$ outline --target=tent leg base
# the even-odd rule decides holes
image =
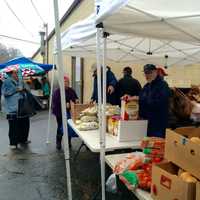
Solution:
[[[76,153],[75,153],[73,161],[76,162],[78,156],[83,146],[86,146],[87,147],[84,142],[82,142]]]

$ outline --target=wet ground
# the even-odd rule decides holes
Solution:
[[[48,114],[47,112],[41,112],[32,118],[31,121],[30,137],[31,143],[26,147],[21,147],[17,150],[10,150],[8,144],[8,125],[4,116],[0,115],[0,133],[1,137],[0,142],[0,200],[66,200],[67,198],[66,171],[63,151],[57,151],[55,147],[55,140],[56,124],[53,116],[51,122],[50,140],[51,144],[47,145],[46,144],[47,122]],[[83,148],[76,162],[72,160],[71,165],[73,200],[92,200],[99,188],[100,180],[100,171],[98,154],[94,154],[83,147]],[[73,158],[76,151],[81,143],[81,141],[77,138],[72,141],[71,157]],[[111,200],[128,200],[128,197],[123,197],[118,194],[114,195],[107,193],[106,195],[106,199]],[[102,199],[99,195],[96,199]],[[132,197],[131,199],[136,199]]]

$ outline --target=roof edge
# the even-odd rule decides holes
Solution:
[[[74,1],[63,16],[60,20],[60,27],[65,21],[78,6],[81,2],[81,0],[74,0]],[[55,27],[50,33],[47,38],[47,42],[48,41],[52,38],[55,33]],[[40,48],[38,48],[38,49],[31,57],[32,60],[40,51]]]

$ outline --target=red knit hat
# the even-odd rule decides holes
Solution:
[[[64,76],[64,81],[69,81],[69,77],[65,75]]]
[[[157,67],[157,71],[158,75],[164,76],[168,76],[168,75],[164,68],[160,67]]]

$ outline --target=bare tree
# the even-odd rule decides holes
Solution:
[[[7,61],[13,58],[20,56],[22,56],[22,54],[20,50],[12,47],[10,48],[8,48],[4,45],[0,43],[0,63],[6,62]]]

